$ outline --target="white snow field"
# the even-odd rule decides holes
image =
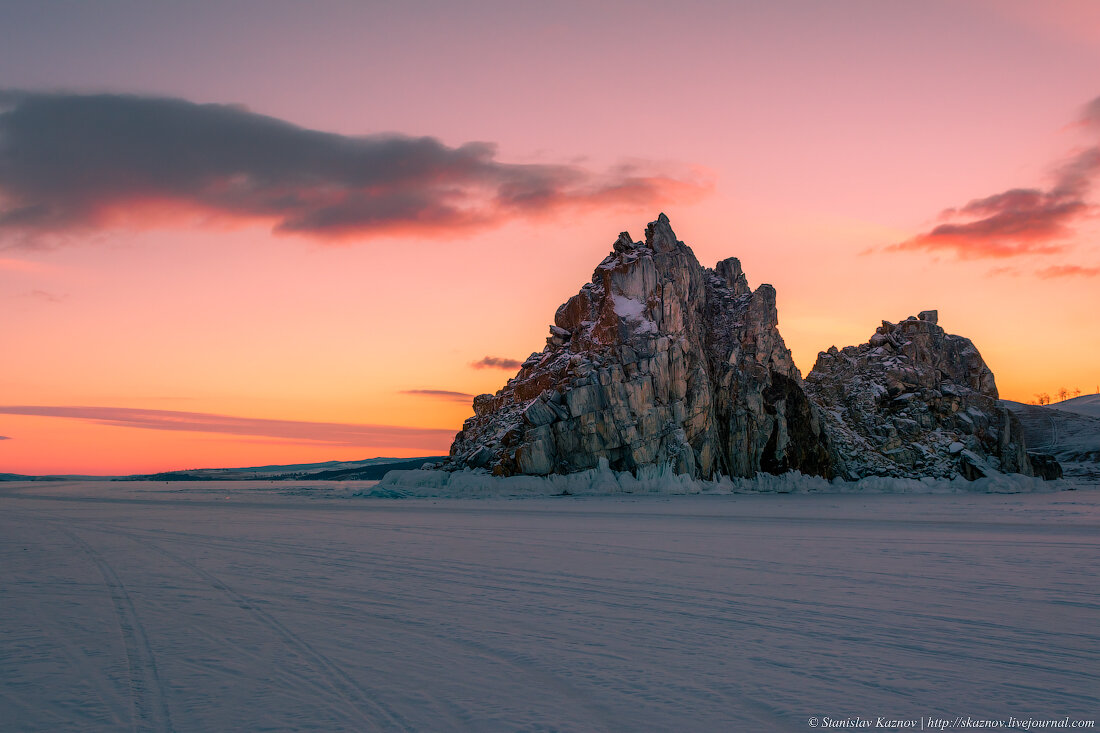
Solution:
[[[1100,719],[1100,490],[1021,493],[632,495],[509,499],[386,499],[353,496],[376,484],[305,482],[172,483],[0,483],[0,729],[7,731],[807,731],[808,720],[965,718],[1007,721],[1009,717]]]

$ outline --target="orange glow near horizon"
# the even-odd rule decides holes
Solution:
[[[514,371],[475,368],[474,362],[491,355],[522,359],[540,348],[555,308],[577,290],[609,248],[609,237],[590,230],[626,228],[638,239],[645,224],[609,228],[599,221],[564,225],[549,242],[559,263],[534,277],[526,260],[471,255],[470,249],[508,247],[512,241],[537,241],[538,230],[507,231],[458,248],[421,243],[370,251],[362,248],[306,249],[247,232],[208,235],[188,255],[172,242],[117,245],[97,253],[109,260],[95,270],[69,263],[70,272],[56,278],[58,301],[24,298],[22,319],[7,325],[7,337],[25,346],[11,357],[4,374],[4,394],[19,395],[19,404],[126,406],[266,419],[378,424],[457,431],[471,412],[469,403],[406,392],[440,390],[472,394],[495,391]],[[1061,325],[1089,341],[1088,313],[1074,317],[1074,299],[1088,297],[1088,281],[1036,280],[1027,299],[992,301],[964,289],[974,275],[954,263],[922,263],[909,284],[878,283],[862,292],[846,291],[810,270],[776,266],[786,255],[767,248],[720,245],[724,232],[699,232],[689,216],[676,216],[673,225],[706,265],[728,255],[740,256],[753,287],[768,280],[779,290],[780,328],[804,375],[821,349],[866,341],[881,319],[896,321],[928,308],[939,308],[941,326],[972,338],[995,373],[1003,397],[1028,402],[1035,393],[1087,387],[1091,377],[1087,358],[1078,365],[1052,362],[1020,342],[1019,333],[1043,333],[1049,311],[1034,309],[1037,301],[1064,309]],[[417,447],[347,446],[247,436],[143,429],[64,418],[0,414],[2,472],[99,474],[142,473],[200,467],[259,465],[446,454],[449,436]],[[851,252],[850,278],[872,280],[888,255],[860,256],[861,241],[879,234],[844,230]],[[206,272],[207,247],[234,254],[218,257],[227,270]],[[945,279],[946,289],[932,297],[920,283],[923,277]],[[997,289],[1014,281],[988,276],[977,281]],[[294,263],[287,270],[262,267],[272,257]],[[134,259],[145,260],[149,278],[135,277]],[[131,267],[112,270],[110,259],[125,258]],[[370,277],[376,271],[406,273],[401,277]]]
[[[1063,387],[1091,394],[1100,382],[1100,217],[1099,107],[1081,110],[1099,95],[1100,40],[1088,2],[1053,0],[1040,11],[1018,0],[920,4],[779,2],[756,5],[702,0],[687,14],[661,3],[433,5],[333,3],[322,17],[306,5],[245,2],[228,7],[150,4],[113,8],[29,6],[0,27],[0,67],[12,89],[123,93],[239,107],[235,116],[266,115],[296,128],[301,149],[271,144],[226,175],[223,141],[253,139],[209,134],[203,154],[170,156],[147,190],[132,184],[162,130],[130,151],[130,168],[86,151],[113,188],[38,173],[84,160],[47,146],[17,181],[0,154],[0,405],[123,408],[272,420],[458,431],[471,405],[429,392],[494,393],[514,371],[473,367],[487,356],[521,360],[541,349],[556,308],[582,286],[623,229],[638,239],[661,210],[704,265],[739,256],[751,286],[775,285],[782,333],[804,375],[828,346],[864,343],[879,324],[935,308],[946,331],[970,337],[994,372],[1002,397],[1025,402]],[[75,418],[0,414],[0,473],[106,474],[443,453],[450,442],[348,445],[259,435],[154,430]],[[369,197],[386,187],[344,164],[374,137],[390,132],[424,143],[451,166],[436,176],[430,155],[418,187],[394,172],[380,214]],[[16,101],[0,89],[0,125]],[[304,230],[280,231],[279,224],[305,218]],[[452,219],[445,215],[452,200],[467,203]]]
[[[28,455],[15,466],[5,465],[4,472],[32,475],[122,475],[187,469],[311,463],[335,460],[358,460],[376,457],[414,457],[432,455],[446,455],[450,439],[441,439],[435,447],[422,442],[418,448],[396,448],[392,446],[370,446],[338,447],[329,444],[194,432],[187,433],[108,426],[74,419],[4,416],[5,429],[13,432],[19,437],[0,442],[18,447],[18,442],[52,446],[40,453]]]

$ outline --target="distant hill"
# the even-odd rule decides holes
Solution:
[[[0,482],[11,481],[99,481],[112,480],[116,477],[97,475],[27,475],[8,473],[0,473]]]
[[[204,468],[114,477],[114,481],[219,481],[315,479],[320,480],[379,480],[390,470],[419,469],[423,464],[445,460],[442,455],[412,458],[379,457],[357,461],[331,461],[307,464],[272,465],[253,467],[219,468]],[[33,480],[34,477],[26,477],[19,480]]]
[[[1083,395],[1049,405],[1051,408],[1064,411],[1071,412],[1089,417],[1100,419],[1100,394],[1092,394],[1090,395]]]
[[[330,461],[317,463],[225,468],[201,468],[146,474],[119,476],[65,475],[28,475],[9,473],[0,473],[0,482],[13,481],[211,481],[275,480],[309,479],[326,480],[379,480],[390,470],[420,469],[425,463],[432,463],[444,460],[444,455],[410,458],[381,457],[352,461]]]

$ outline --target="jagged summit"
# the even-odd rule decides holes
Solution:
[[[606,459],[611,469],[633,472],[646,465],[664,464],[693,477],[712,478],[720,474],[743,477],[794,470],[824,477],[981,475],[992,470],[1032,473],[1017,421],[997,406],[994,377],[969,340],[944,333],[933,310],[894,325],[886,321],[866,345],[824,351],[805,383],[779,333],[775,288],[764,283],[752,291],[737,258],[722,259],[713,269],[702,267],[689,247],[677,239],[664,213],[648,225],[644,242],[621,233],[588,282],[556,310],[544,350],[532,354],[501,390],[474,398],[474,414],[456,436],[444,469],[486,469],[496,475],[570,473],[594,467]]]

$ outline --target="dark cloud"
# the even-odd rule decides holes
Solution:
[[[7,436],[0,436],[0,440],[10,440],[11,438]]]
[[[1100,276],[1100,267],[1092,267],[1073,265],[1061,265],[1049,267],[1036,271],[1036,275],[1040,278],[1045,279],[1049,279],[1067,277],[1095,277]]]
[[[477,369],[484,369],[489,368],[507,370],[512,370],[517,369],[523,364],[519,360],[507,358],[490,356],[486,356],[470,365]]]
[[[352,447],[357,446],[437,449],[448,444],[455,430],[446,429],[415,428],[380,425],[297,421],[239,417],[206,413],[131,408],[70,406],[0,406],[0,414],[36,416],[79,419],[111,426],[157,430],[195,432],[275,438],[293,442],[318,443]]]
[[[963,259],[984,258],[1005,258],[1023,255],[1050,254],[1064,251],[1079,222],[1099,209],[1087,199],[1091,188],[1100,171],[1100,145],[1094,145],[1077,153],[1053,171],[1054,184],[1048,189],[1016,188],[972,201],[961,207],[947,209],[940,214],[945,222],[924,233],[885,248],[889,251],[948,251]],[[1100,132],[1100,97],[1087,104],[1079,118],[1079,125],[1095,135]]]
[[[128,226],[147,227],[181,215],[270,222],[276,230],[325,238],[405,233],[436,234],[495,225],[512,218],[545,214],[565,208],[624,205],[649,207],[670,199],[698,196],[709,188],[706,184],[630,166],[602,177],[577,166],[505,164],[497,161],[495,145],[478,141],[452,148],[433,138],[390,134],[347,136],[306,129],[235,106],[194,103],[179,99],[106,94],[92,95],[0,91],[0,232],[33,244],[44,234]]]
[[[411,389],[409,390],[402,390],[400,394],[419,396],[423,396],[452,401],[462,402],[466,403],[472,400],[474,396],[473,394],[454,391],[430,389]]]

